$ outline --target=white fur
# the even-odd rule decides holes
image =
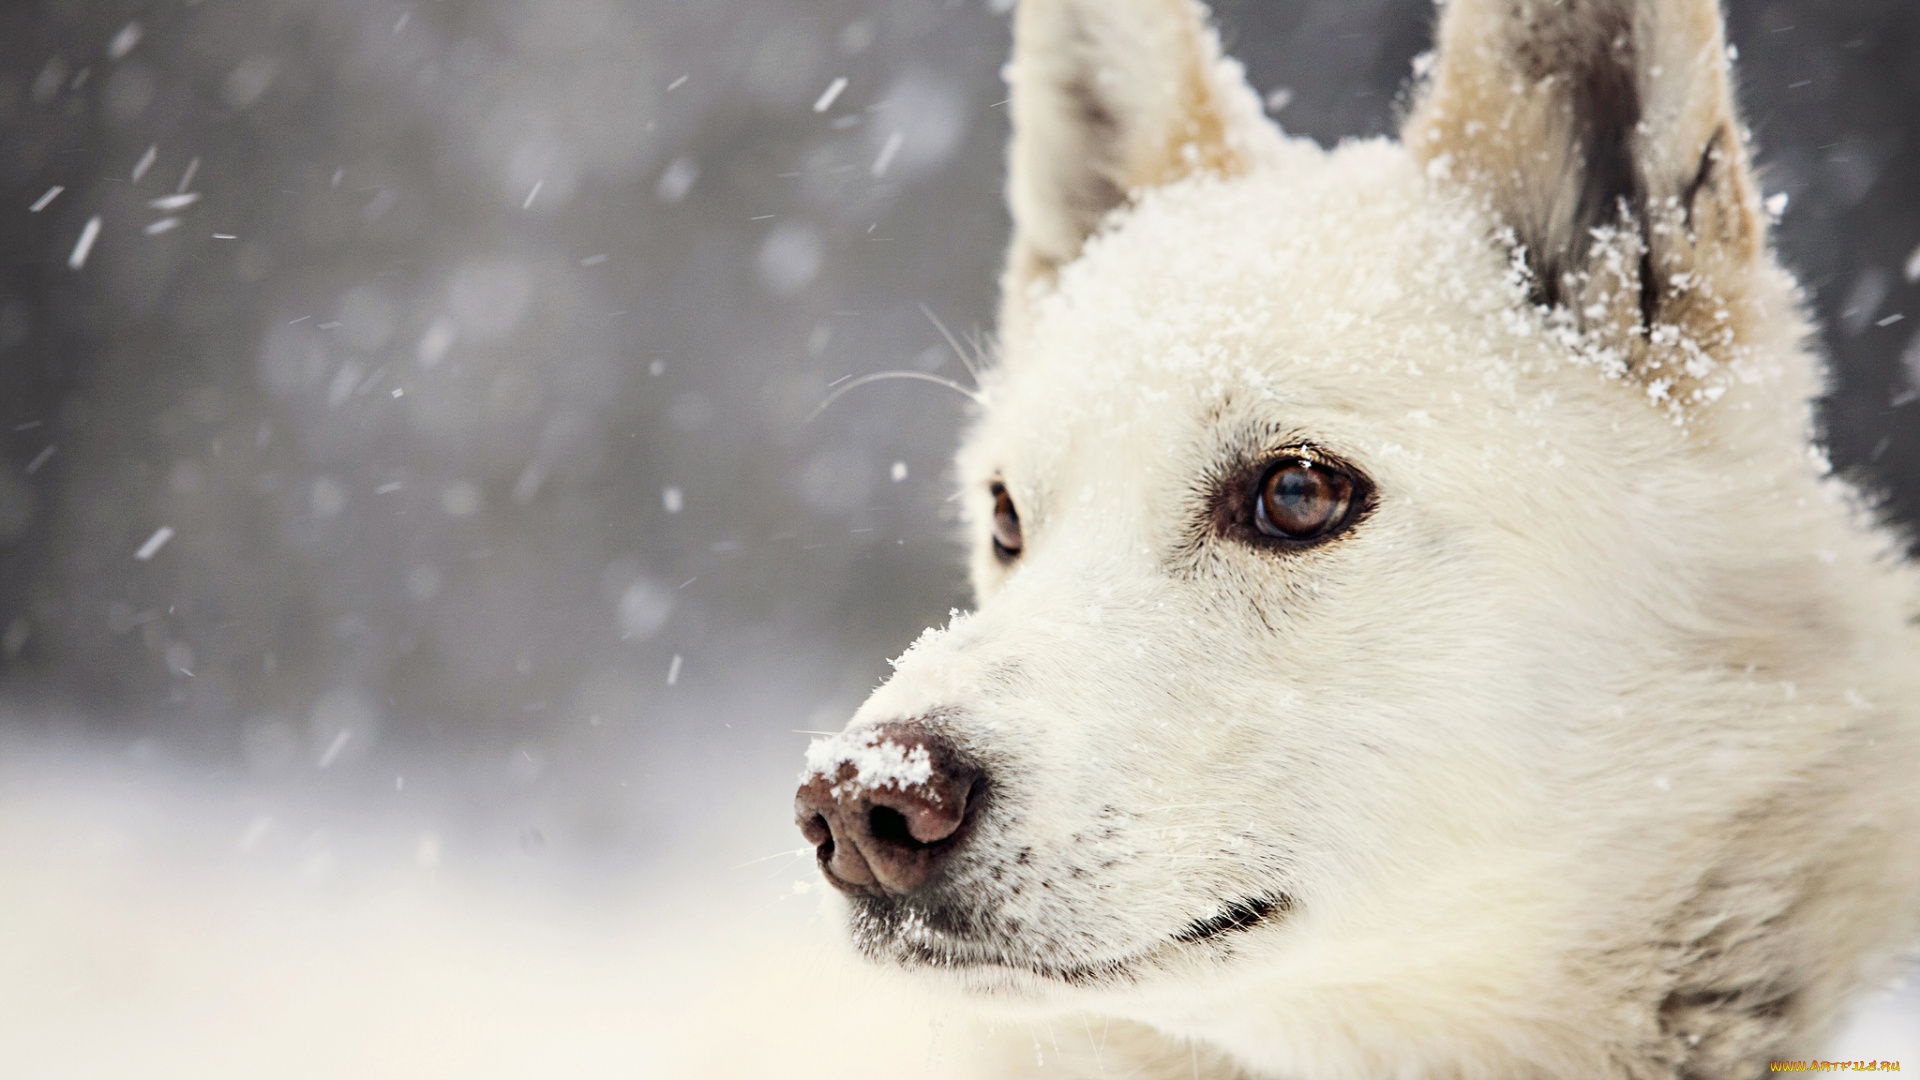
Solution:
[[[1036,196],[1021,162],[1101,160],[1067,115],[1017,126],[1012,189],[1017,225],[998,363],[959,461],[980,607],[914,645],[851,726],[932,717],[990,771],[996,794],[947,870],[975,925],[950,930],[911,911],[891,928],[857,912],[854,935],[868,952],[1015,1017],[1084,1014],[1136,1024],[1099,1065],[1106,1074],[1289,1077],[1732,1077],[1816,1043],[1848,996],[1913,935],[1919,857],[1915,575],[1808,441],[1809,399],[1821,382],[1795,290],[1753,230],[1744,144],[1728,145],[1688,224],[1675,201],[1649,203],[1663,322],[1635,329],[1638,292],[1589,283],[1574,313],[1535,306],[1505,225],[1522,200],[1473,165],[1505,159],[1462,141],[1445,161],[1380,140],[1325,151],[1249,122],[1237,105],[1219,145],[1180,155],[1193,169],[1137,185],[1072,259],[1049,259],[1084,208]],[[1211,533],[1205,505],[1224,461],[1302,444],[1333,453],[1372,477],[1379,505],[1348,537],[1307,551],[1274,554]],[[1186,945],[1177,935],[1238,899],[1285,894],[1292,908],[1252,929]],[[1707,100],[1641,168],[1700,161],[1712,125],[1734,119],[1725,95]],[[1025,530],[1024,554],[1005,565],[989,544],[994,481],[1013,495]],[[1020,29],[1101,22],[1124,5],[1027,0]],[[1635,273],[1636,240],[1599,236],[1581,282]],[[1136,94],[1121,130],[1200,131],[1159,98]],[[1046,49],[1088,49],[1082,37],[1016,44],[1016,93],[1035,95]],[[1514,123],[1500,152],[1522,160],[1566,125]],[[1192,4],[1137,2],[1196,20],[1161,48],[1212,50]],[[1654,66],[1637,77],[1657,110],[1686,92]],[[1500,6],[1456,0],[1451,18],[1499,21]],[[1421,124],[1465,78],[1444,67]],[[1717,46],[1718,23],[1695,12],[1685,22]],[[1233,69],[1212,66],[1209,87],[1231,97]],[[1178,69],[1129,58],[1099,70]],[[1442,64],[1484,63],[1494,41]]]

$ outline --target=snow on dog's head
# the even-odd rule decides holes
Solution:
[[[1909,588],[1867,588],[1884,541],[1850,522],[1805,451],[1808,397],[1818,381],[1791,285],[1767,254],[1712,4],[1504,5],[1453,0],[1441,22],[1442,54],[1404,135],[1325,150],[1272,129],[1193,5],[1177,0],[1025,0],[1017,17],[1010,197],[1015,216],[998,361],[959,463],[979,609],[922,639],[809,770],[883,784],[911,765],[901,723],[986,776],[912,888],[855,895],[853,933],[867,953],[994,994],[1103,1009],[1226,1046],[1244,1062],[1287,1071],[1426,1041],[1555,1061],[1588,1014],[1700,1057],[1756,1024],[1817,1024],[1885,931],[1831,909],[1805,876],[1818,866],[1854,882],[1889,849],[1829,826],[1862,806],[1827,779],[1814,802],[1783,787],[1839,753],[1834,731],[1872,728],[1894,756],[1911,754],[1912,724],[1894,711],[1850,710],[1836,678],[1869,700],[1910,701],[1911,679],[1866,654],[1898,655]],[[1760,928],[1793,906],[1825,912],[1777,956]],[[1550,1032],[1467,1022],[1495,1014],[1576,1017]],[[1904,903],[1905,871],[1870,889],[1876,913]],[[1912,800],[1887,796],[1872,813],[1903,823]],[[1510,178],[1544,161],[1548,180]]]

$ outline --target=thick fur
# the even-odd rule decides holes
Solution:
[[[1713,0],[1451,0],[1403,137],[1324,150],[1271,128],[1190,0],[1024,0],[1017,21],[1009,199],[1015,216],[998,359],[959,461],[979,607],[918,641],[849,727],[909,719],[938,727],[989,770],[993,784],[931,896],[852,905],[851,934],[870,958],[963,993],[1018,1035],[981,1075],[1744,1078],[1820,1039],[1847,998],[1914,938],[1920,859],[1920,585],[1890,536],[1808,442],[1821,373],[1796,286],[1771,258]],[[1259,548],[1218,530],[1211,500],[1273,455],[1303,445],[1345,460],[1375,485],[1371,510],[1338,540],[1294,552]],[[1013,495],[1026,541],[1017,561],[996,557],[991,541],[994,483]],[[1099,1030],[1100,1058],[1034,1052],[1032,1024]]]

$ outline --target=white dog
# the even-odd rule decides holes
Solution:
[[[1920,589],[1896,542],[1810,445],[1810,403],[1822,385],[1800,292],[1773,260],[1715,0],[1450,0],[1400,138],[1323,150],[1273,129],[1193,0],[1024,0],[1017,16],[1009,195],[1014,221],[995,364],[959,463],[980,608],[921,638],[840,736],[814,746],[797,808],[863,953],[1012,1015],[1067,1016],[1094,1033],[1084,1061],[1035,1045],[1023,1024],[983,1075],[1748,1078],[1817,1044],[1848,996],[1913,938],[1920,863]]]

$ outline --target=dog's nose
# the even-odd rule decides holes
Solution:
[[[867,895],[905,895],[929,881],[939,863],[957,846],[956,838],[985,775],[945,739],[910,720],[851,731],[816,745],[809,753],[809,769],[795,797],[796,820],[808,841],[816,845],[818,860],[828,880],[844,892]]]

